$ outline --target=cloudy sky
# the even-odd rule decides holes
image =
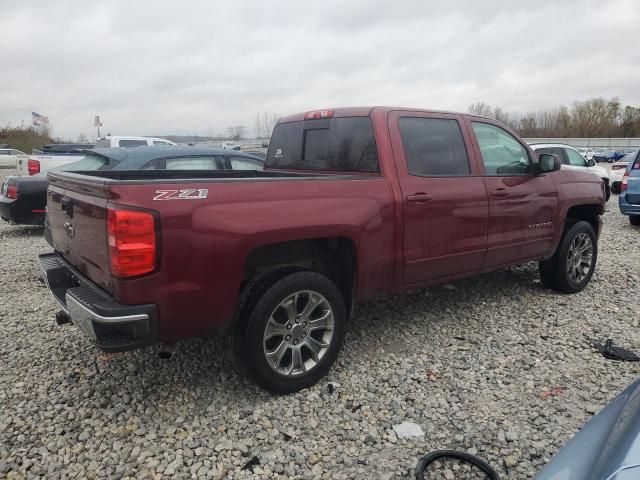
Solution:
[[[223,132],[228,125],[245,124],[251,131],[256,112],[290,113],[331,106],[385,104],[465,111],[470,103],[482,101],[509,111],[530,111],[594,97],[619,97],[623,104],[640,105],[640,2],[636,0],[521,0],[445,1],[405,0],[378,2],[369,0],[277,1],[132,1],[2,0],[2,27],[0,33],[0,124],[30,122],[31,110],[50,117],[54,135],[72,139],[81,133],[94,136],[93,115],[101,114],[105,134],[202,134]]]

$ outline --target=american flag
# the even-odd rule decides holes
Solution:
[[[49,118],[45,116],[39,114],[35,112],[32,112],[32,124],[35,126],[49,125]]]

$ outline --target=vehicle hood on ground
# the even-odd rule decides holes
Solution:
[[[632,384],[583,427],[575,436],[551,461],[535,479],[539,480],[626,480],[640,478],[640,378]]]

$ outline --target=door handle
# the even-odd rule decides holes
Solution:
[[[491,192],[491,195],[499,197],[504,197],[508,195],[509,195],[509,191],[507,189],[503,188],[499,188],[494,190]]]
[[[411,195],[406,196],[407,202],[418,203],[425,203],[431,200],[432,200],[432,196],[428,194],[422,192]]]

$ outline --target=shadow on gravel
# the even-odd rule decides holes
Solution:
[[[5,227],[0,233],[0,238],[21,238],[29,236],[43,236],[44,232],[44,226],[33,226],[17,225],[5,224],[4,227]]]
[[[394,295],[359,304],[348,329],[347,337],[339,363],[345,368],[360,358],[375,358],[380,347],[385,353],[414,354],[434,339],[429,329],[436,325],[452,339],[474,328],[476,333],[491,319],[484,319],[482,302],[500,303],[521,300],[523,289],[542,296],[548,293],[537,281],[537,268],[532,265],[492,273],[457,282],[449,286],[414,291],[406,294]],[[67,352],[71,356],[80,356],[77,361],[93,370],[87,379],[92,385],[91,392],[107,407],[113,400],[113,388],[138,398],[146,405],[166,409],[171,404],[189,399],[196,411],[208,410],[218,398],[236,398],[236,406],[254,406],[259,402],[267,402],[275,398],[240,376],[237,372],[229,338],[213,339],[193,339],[180,342],[173,357],[169,361],[158,358],[159,347],[151,347],[137,351],[118,354],[104,354],[93,347]],[[75,381],[73,374],[68,380]]]

